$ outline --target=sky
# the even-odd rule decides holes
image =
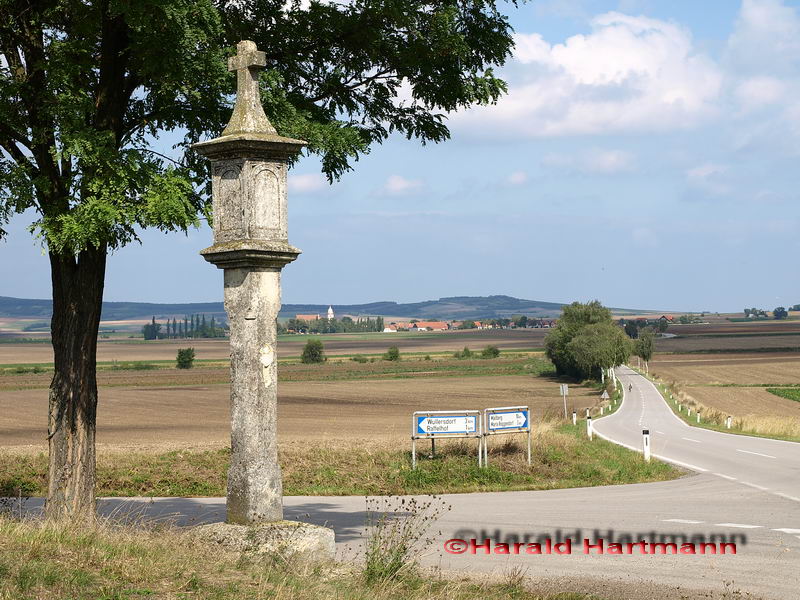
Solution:
[[[289,174],[289,240],[304,253],[283,271],[283,303],[351,304],[385,300],[412,302],[448,296],[505,294],[527,299],[560,302],[599,299],[608,306],[677,311],[739,311],[751,305],[768,309],[800,303],[800,283],[793,265],[800,248],[800,0],[534,0],[517,8],[505,6],[515,30],[515,55],[498,71],[509,84],[509,93],[494,106],[469,109],[449,116],[452,140],[427,147],[400,137],[376,147],[336,184],[327,184],[314,157],[303,158]],[[141,241],[113,253],[108,264],[105,299],[115,301],[184,302],[216,301],[222,299],[222,274],[197,254],[211,243],[211,230],[206,225],[185,235],[144,231]],[[47,258],[26,230],[32,218],[24,214],[11,222],[9,239],[0,243],[0,295],[46,299],[51,293]]]

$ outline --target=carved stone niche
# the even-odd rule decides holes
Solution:
[[[216,162],[213,167],[212,181],[214,226],[214,242],[219,243],[249,239],[288,242],[286,177],[287,165],[282,162],[245,159],[233,159]]]
[[[266,133],[247,133],[226,136],[195,145],[197,151],[211,160],[214,245],[200,252],[206,259],[221,268],[258,267],[278,267],[295,259],[300,252],[288,243],[287,206],[287,179],[288,163],[305,142]]]

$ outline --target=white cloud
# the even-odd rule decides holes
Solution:
[[[578,153],[570,154],[551,153],[544,156],[541,161],[542,166],[549,169],[560,169],[588,174],[611,174],[634,171],[634,157],[629,153],[619,150],[609,150],[593,149]]]
[[[383,186],[383,190],[386,194],[393,195],[403,195],[415,192],[421,188],[423,184],[421,180],[415,180],[407,179],[399,175],[392,175],[387,178],[386,184]]]
[[[757,76],[745,79],[737,84],[735,84],[734,95],[740,107],[744,112],[749,112],[767,106],[772,105],[782,100],[786,93],[787,84],[780,80],[774,77],[764,76]]]
[[[522,185],[528,181],[528,176],[526,172],[522,171],[515,171],[508,176],[507,182],[512,185]]]
[[[687,170],[687,178],[691,180],[701,180],[706,179],[711,176],[723,173],[727,170],[727,167],[720,165],[709,163],[700,165],[691,169]]]
[[[308,173],[310,174],[289,175],[288,180],[288,188],[290,192],[299,193],[307,193],[319,191],[327,187],[328,183],[323,175],[316,173]]]
[[[728,194],[732,191],[731,186],[727,179],[726,174],[728,171],[728,166],[710,163],[706,163],[687,170],[686,175],[687,181],[691,187],[695,188],[706,194],[717,196]]]
[[[659,131],[690,127],[715,114],[723,77],[718,67],[710,58],[695,51],[689,30],[675,23],[644,17],[635,17],[612,11],[592,19],[592,33],[572,36],[562,44],[551,45],[536,33],[515,35],[516,46],[514,59],[506,77],[510,80],[509,93],[494,106],[477,108],[452,116],[452,121],[478,131],[500,132],[507,136],[535,137],[578,134],[604,134]]]
[[[800,57],[800,19],[795,8],[786,5],[780,0],[743,0],[734,30],[728,41],[726,61],[740,72],[744,72],[796,74],[797,62]]]
[[[588,153],[585,159],[585,167],[589,172],[598,173],[618,173],[632,170],[633,164],[633,156],[629,153],[617,150],[611,150],[609,151],[597,151]]]

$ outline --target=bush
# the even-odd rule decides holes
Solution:
[[[366,357],[362,355],[358,355],[351,357],[351,360],[358,363],[367,363],[369,359]]]
[[[484,348],[481,354],[482,358],[490,359],[499,357],[501,351],[496,346],[490,345]]]
[[[322,341],[317,339],[309,339],[304,348],[301,355],[301,362],[305,364],[317,364],[325,362],[324,350]]]
[[[467,347],[465,346],[463,350],[462,351],[458,351],[454,353],[454,358],[461,359],[465,359],[472,358],[473,354],[471,350]]]
[[[399,350],[397,346],[390,346],[384,356],[384,360],[391,361],[400,361],[400,354]]]
[[[193,361],[195,357],[195,352],[193,348],[183,348],[178,350],[176,361],[176,367],[180,369],[188,369],[193,367]]]

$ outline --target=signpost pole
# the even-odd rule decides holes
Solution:
[[[431,440],[431,452],[430,457],[431,459],[434,458],[435,454],[435,438],[432,437]]]
[[[416,467],[417,458],[416,453],[416,437],[412,437],[412,469],[415,469]]]

